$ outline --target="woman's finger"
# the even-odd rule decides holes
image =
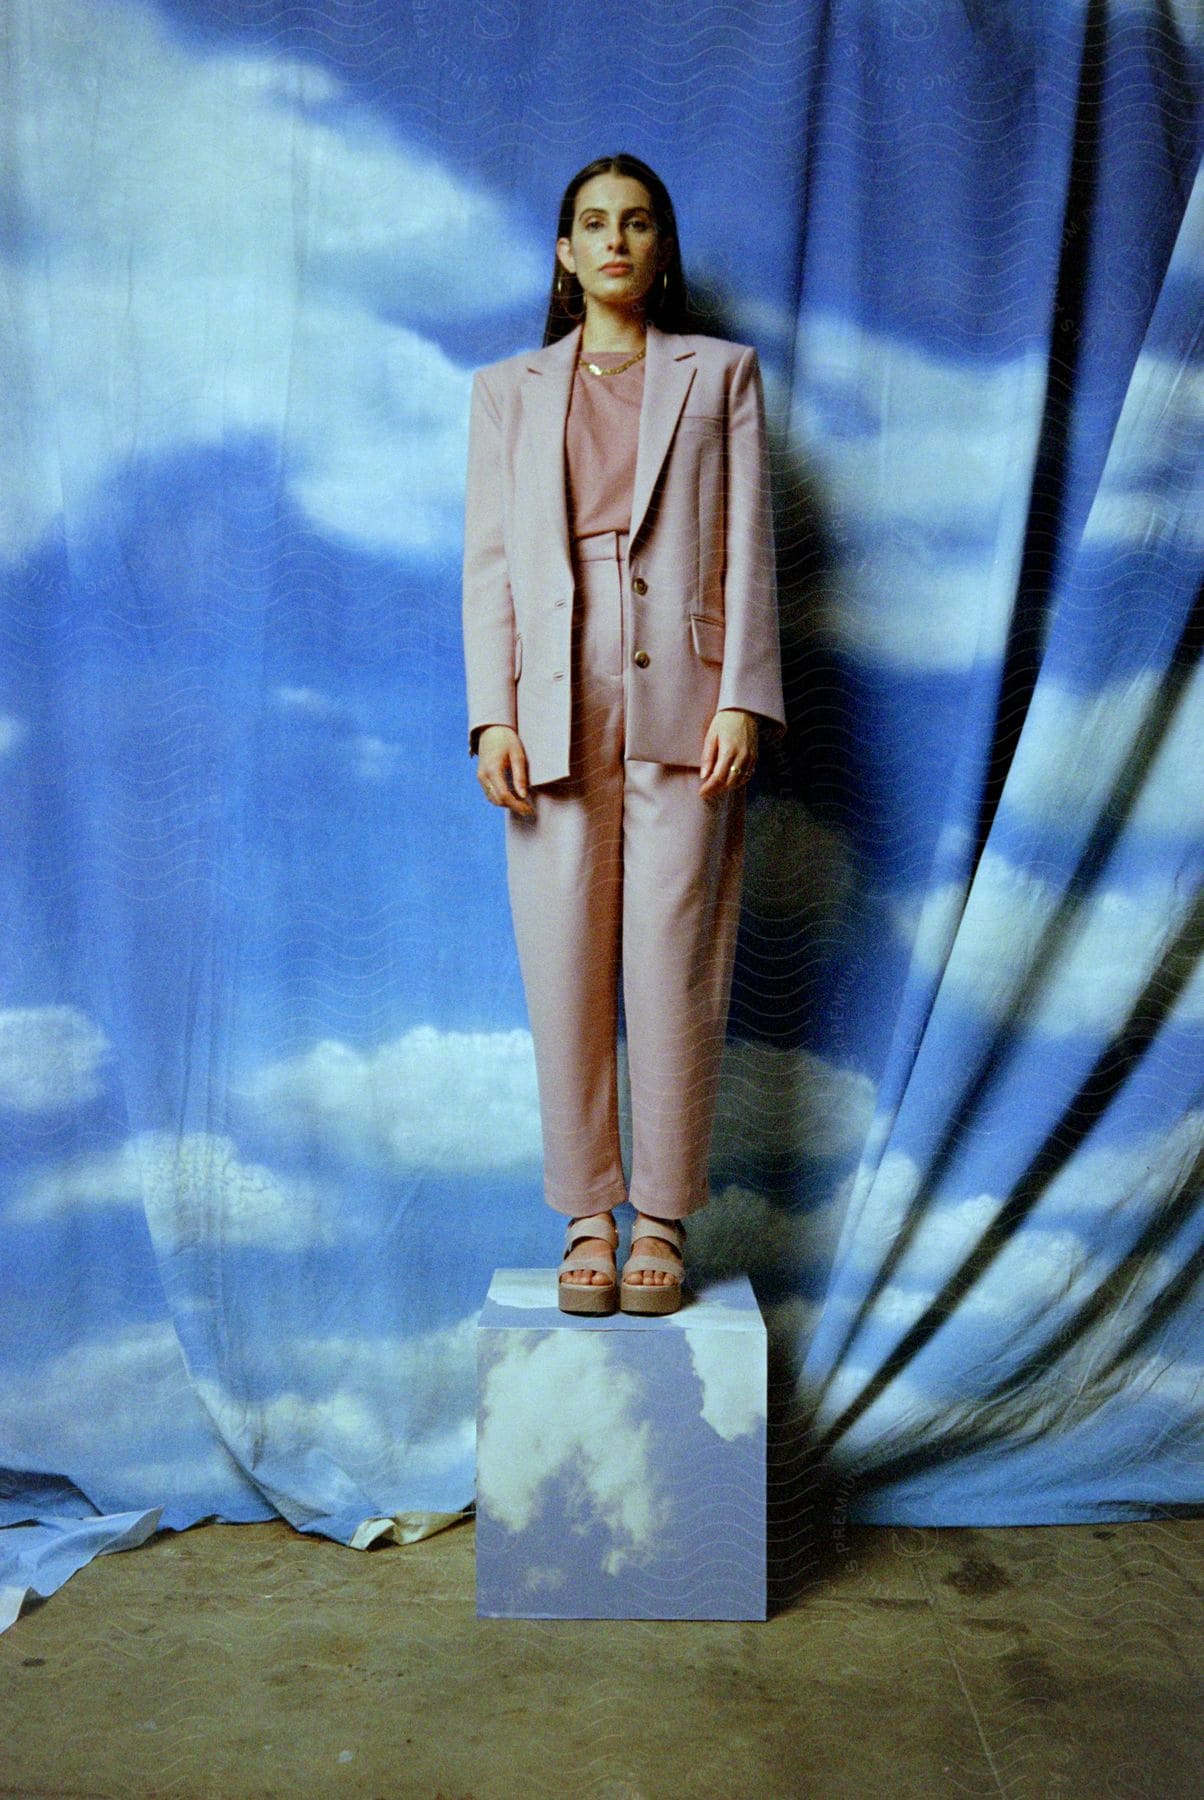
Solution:
[[[525,754],[520,745],[509,748],[504,759],[500,776],[498,804],[520,816],[530,816],[535,809],[527,791],[527,771]]]
[[[481,782],[486,796],[492,804],[499,805],[504,804],[503,798],[506,788],[506,782],[504,768],[492,764],[482,773]]]

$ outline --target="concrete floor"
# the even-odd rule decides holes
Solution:
[[[1204,1521],[998,1529],[844,1529],[830,1558],[809,1554],[796,1534],[793,1570],[778,1567],[771,1617],[765,1624],[476,1620],[473,1527],[470,1519],[417,1544],[358,1551],[272,1524],[198,1526],[92,1562],[46,1602],[32,1602],[0,1640],[0,1796],[138,1797],[369,1796],[384,1800],[513,1800],[567,1794],[590,1800],[773,1800],[789,1796],[988,1796],[1167,1800],[1204,1794],[1200,1629]]]

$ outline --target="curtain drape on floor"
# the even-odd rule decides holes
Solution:
[[[770,416],[788,739],[763,756],[751,802],[744,911],[707,1207],[690,1226],[692,1276],[749,1271],[772,1341],[776,1529],[829,1502],[843,1519],[969,1524],[1153,1517],[1200,1501],[1204,712],[1201,642],[1204,230],[1199,12],[1150,0],[895,6],[879,0],[608,4],[582,25],[565,7],[227,7],[214,0],[12,0],[2,86],[0,481],[0,1627],[91,1557],[203,1519],[273,1519],[356,1545],[433,1530],[474,1500],[474,1319],[495,1266],[553,1266],[562,1233],[542,1200],[534,1068],[506,901],[501,817],[483,802],[466,751],[458,582],[471,371],[541,341],[560,190],[596,154],[627,149],[653,163],[674,196],[698,329],[758,346]],[[601,1450],[587,1474],[604,1537],[613,1475]]]

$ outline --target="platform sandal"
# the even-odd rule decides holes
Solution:
[[[638,1212],[631,1239],[647,1236],[658,1237],[671,1244],[681,1259],[677,1264],[670,1258],[643,1253],[630,1255],[624,1265],[619,1289],[621,1310],[627,1313],[650,1315],[664,1315],[677,1311],[681,1305],[684,1275],[685,1226],[678,1220],[660,1221]],[[671,1277],[667,1282],[631,1284],[625,1278],[631,1271],[659,1271]]]
[[[565,1253],[558,1270],[559,1309],[568,1313],[594,1316],[614,1313],[618,1303],[615,1255],[620,1236],[608,1211],[570,1221],[566,1228]],[[609,1253],[572,1254],[572,1246],[582,1238],[606,1238],[612,1247]],[[594,1269],[610,1275],[611,1279],[605,1283],[570,1282],[563,1279],[567,1272],[577,1269]]]

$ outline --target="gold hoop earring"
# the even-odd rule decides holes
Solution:
[[[571,292],[570,279],[563,270],[557,275],[557,297],[569,316],[578,319],[584,317],[585,307],[583,290],[581,294],[581,305],[579,309],[570,305],[568,296]]]

